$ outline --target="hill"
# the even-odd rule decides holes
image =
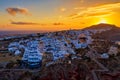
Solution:
[[[109,24],[100,23],[102,24],[93,25],[83,29],[87,30],[91,29],[89,30],[94,30],[97,29],[95,30],[102,29],[108,29],[119,28],[115,25]]]
[[[85,28],[85,30],[102,30],[100,29],[104,30],[100,33],[96,33],[94,36],[94,38],[98,38],[103,39],[115,41],[120,41],[120,28],[114,25],[108,24],[97,24],[99,25],[95,25]]]

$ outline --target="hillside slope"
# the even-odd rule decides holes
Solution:
[[[95,25],[85,28],[85,30],[100,30],[101,29],[106,30],[100,33],[96,33],[94,36],[94,38],[98,38],[103,39],[115,41],[120,41],[120,28],[114,25],[106,24],[97,24],[99,25]]]

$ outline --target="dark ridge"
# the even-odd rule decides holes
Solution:
[[[111,24],[107,24],[101,23],[102,24],[93,25],[89,27],[84,28],[84,30],[93,29],[109,29],[116,28],[120,28],[116,26]]]
[[[109,30],[106,30],[100,33],[97,33],[93,36],[97,38],[98,37],[101,39],[109,40],[114,41],[120,41],[120,28],[114,25],[104,24],[97,24],[99,25],[95,25],[91,27],[87,28],[88,29],[94,29],[92,28],[99,30],[97,29],[101,29],[102,26],[102,29],[105,29],[109,28]],[[106,27],[107,27],[108,28],[106,28]]]

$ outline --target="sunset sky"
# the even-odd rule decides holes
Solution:
[[[118,26],[120,26],[120,0],[0,0],[0,30],[48,30],[53,31],[58,30],[77,29],[79,29],[87,27],[91,25],[102,23],[114,24]]]

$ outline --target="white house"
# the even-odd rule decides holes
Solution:
[[[120,45],[120,41],[116,41],[115,43],[119,45]]]

